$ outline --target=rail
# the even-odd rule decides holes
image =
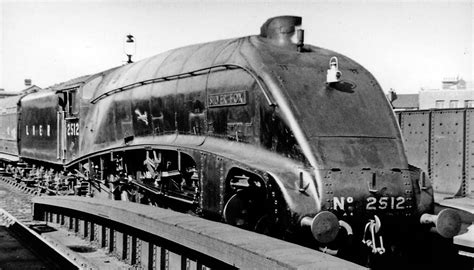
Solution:
[[[96,246],[104,249],[130,265],[144,269],[167,269],[171,268],[190,269],[229,268],[278,269],[361,269],[361,266],[343,260],[314,250],[252,232],[247,231],[224,224],[165,209],[121,201],[105,200],[91,198],[69,197],[33,197],[33,213],[34,219],[60,224]]]

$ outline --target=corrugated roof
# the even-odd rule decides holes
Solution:
[[[0,98],[0,107],[1,109],[15,107],[18,103],[22,96],[17,94],[17,95],[7,97],[3,98]]]
[[[21,93],[16,92],[12,92],[0,91],[0,98],[6,97],[19,95]]]
[[[57,91],[65,89],[73,88],[82,84],[87,81],[88,78],[92,76],[90,75],[85,75],[70,80],[53,85],[46,88],[44,89],[46,90]]]

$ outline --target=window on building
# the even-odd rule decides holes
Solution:
[[[465,100],[464,103],[464,107],[469,108],[470,108],[474,107],[474,100]]]
[[[444,100],[436,100],[436,108],[439,109],[444,108]]]
[[[450,100],[449,107],[450,108],[458,108],[459,102],[458,100]]]

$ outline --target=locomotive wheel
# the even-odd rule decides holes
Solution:
[[[235,194],[230,198],[225,206],[223,211],[224,217],[225,222],[234,226],[248,229],[252,229],[257,221],[256,213],[255,208],[258,208],[254,200],[250,194],[246,190],[241,190]]]
[[[268,181],[266,190],[259,189],[257,190],[241,190],[234,194],[227,202],[224,209],[223,214],[225,222],[232,225],[264,234],[272,236],[276,236],[282,238],[284,230],[283,230],[285,222],[285,205],[280,192],[270,181]]]
[[[257,223],[255,227],[255,231],[262,234],[269,235],[274,235],[274,227],[273,219],[270,215],[266,214],[260,218]]]

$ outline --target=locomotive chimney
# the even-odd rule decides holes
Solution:
[[[285,47],[286,46],[297,45],[303,47],[303,32],[298,31],[298,37],[299,39],[296,44],[291,40],[295,36],[296,28],[302,25],[302,18],[297,16],[279,16],[268,19],[261,27],[261,31],[260,36],[271,40],[274,44]]]

